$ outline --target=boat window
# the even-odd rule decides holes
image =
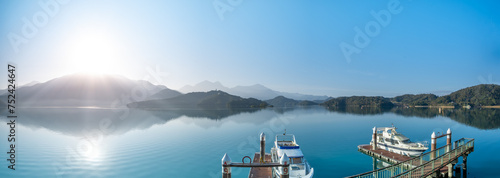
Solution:
[[[293,164],[297,164],[302,163],[302,158],[298,157],[300,158],[290,158],[290,163]]]
[[[276,137],[276,140],[286,142],[292,142],[294,141],[294,137],[290,135],[280,135]]]
[[[299,164],[295,165],[290,165],[291,169],[294,170],[304,170],[305,169],[305,165],[303,164]]]
[[[393,139],[389,138],[387,138],[385,139],[386,143],[388,143],[395,144],[397,141]]]

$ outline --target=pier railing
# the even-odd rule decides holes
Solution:
[[[457,159],[459,157],[465,154],[468,154],[469,151],[474,148],[474,139],[468,139],[464,138],[458,141],[460,145],[460,146],[456,147],[445,154],[442,155],[438,157],[437,158],[420,165],[412,169],[402,173],[395,176],[393,177],[426,177],[430,175],[438,170],[444,166],[442,165],[447,165],[451,163]]]
[[[455,160],[462,155],[474,147],[474,139],[464,138],[455,141],[453,145],[446,145],[437,149],[433,151],[428,152],[419,156],[406,161],[402,162],[383,168],[349,177],[356,178],[374,178],[397,177],[420,177],[431,174],[437,170],[450,162]]]

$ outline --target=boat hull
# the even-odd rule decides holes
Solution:
[[[427,148],[403,148],[390,145],[383,143],[377,143],[377,148],[389,151],[403,155],[411,156],[413,157],[421,155],[421,154],[427,150]]]

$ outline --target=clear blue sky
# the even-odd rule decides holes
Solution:
[[[364,95],[394,96],[407,93],[428,93],[443,94],[466,87],[483,83],[500,83],[500,3],[496,1],[426,1],[422,0],[340,1],[241,0],[139,1],[72,1],[62,4],[57,1],[42,0],[36,1],[0,1],[0,58],[5,69],[8,62],[17,64],[19,84],[24,84],[33,81],[44,82],[57,77],[78,72],[115,73],[134,79],[147,79],[176,90],[187,84],[195,84],[204,80],[219,81],[227,86],[261,84],[276,90],[309,94],[337,96]],[[148,72],[148,68],[162,71],[161,80],[155,80]],[[6,70],[0,76],[0,88],[6,88]],[[45,8],[38,3],[57,2],[56,6]],[[347,45],[350,53],[346,55],[341,44]],[[372,15],[372,11],[379,15],[379,21]],[[35,26],[36,32],[28,26]]]

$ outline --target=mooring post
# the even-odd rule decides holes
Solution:
[[[265,135],[263,131],[260,135],[260,163],[264,163],[265,161]]]
[[[446,152],[450,152],[452,149],[451,133],[452,133],[450,129],[451,128],[448,128],[447,133],[447,145],[446,150],[447,148]],[[453,177],[453,169],[454,165],[455,164],[451,163],[447,165],[448,169],[448,177]]]
[[[377,131],[376,127],[373,128],[372,143],[372,150],[376,150],[377,148]]]
[[[377,162],[376,158],[372,157],[373,161],[373,171],[377,170]]]
[[[463,170],[463,178],[467,178],[467,156],[469,155],[465,154],[464,153],[463,160],[462,168]]]
[[[280,160],[280,164],[282,164],[283,165],[281,170],[281,174],[280,178],[289,178],[289,159],[287,155],[285,154],[287,153],[283,153],[283,154]]]
[[[221,162],[222,166],[222,178],[231,178],[231,167],[227,166],[231,164],[231,159],[227,154],[226,152],[225,155],[223,157]],[[225,167],[226,165],[227,167]]]
[[[452,163],[451,163],[447,165],[448,169],[448,177],[451,178],[453,177],[453,168],[454,164]]]
[[[430,156],[431,160],[435,158],[436,142],[436,136],[434,131],[431,136],[431,152]]]
[[[451,151],[452,149],[451,132],[452,133],[450,129],[451,128],[448,128],[447,133],[447,152]]]

